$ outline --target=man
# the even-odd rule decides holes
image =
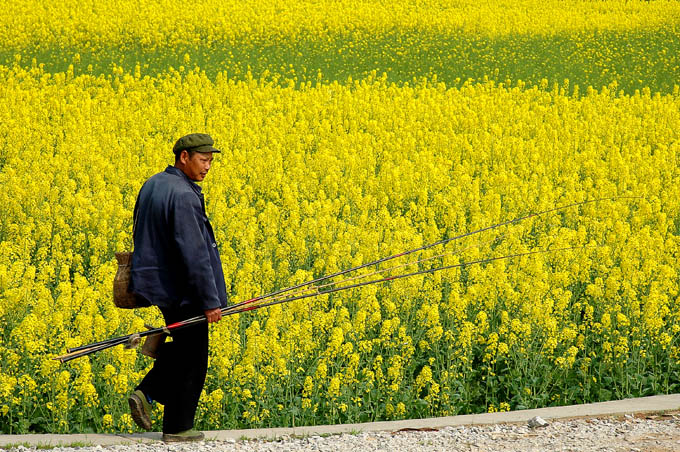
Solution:
[[[131,270],[130,289],[143,303],[158,306],[167,324],[204,314],[209,324],[221,320],[221,309],[228,304],[222,268],[213,230],[206,215],[204,197],[196,182],[203,181],[210,169],[214,154],[220,152],[209,135],[196,133],[181,137],[174,145],[175,164],[148,179],[141,188],[134,211],[135,224],[133,236],[134,246]],[[150,410],[154,400],[164,405],[163,436],[164,441],[198,441],[203,439],[203,433],[193,429],[195,413],[206,376],[208,357],[208,323],[198,325],[173,330],[172,340],[160,346],[154,366],[128,399],[133,419],[142,429],[151,430]]]

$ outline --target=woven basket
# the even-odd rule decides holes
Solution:
[[[115,305],[120,308],[129,309],[138,307],[137,298],[133,293],[129,291],[130,273],[132,258],[132,252],[119,252],[115,254],[118,264],[118,269],[113,282],[113,300]]]

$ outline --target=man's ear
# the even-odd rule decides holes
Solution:
[[[180,154],[180,160],[182,164],[186,164],[188,162],[189,158],[188,151],[184,150],[182,150]]]

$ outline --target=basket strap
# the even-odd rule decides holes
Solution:
[[[133,225],[133,233],[132,250],[134,250],[134,244],[136,229],[139,212],[138,206],[139,198],[139,192],[135,203],[134,209],[133,216],[134,214]],[[141,188],[140,191],[141,193]]]

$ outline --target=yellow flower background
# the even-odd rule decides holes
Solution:
[[[448,253],[419,265],[433,267],[534,250],[578,247],[400,280],[232,316],[211,327],[210,369],[197,418],[197,428],[212,429],[371,421],[538,407],[674,392],[680,388],[680,305],[678,301],[680,234],[680,100],[677,53],[678,2],[445,1],[216,1],[186,2],[66,1],[45,6],[43,2],[10,0],[0,18],[0,101],[0,432],[132,431],[125,400],[152,362],[137,352],[119,347],[62,365],[51,359],[71,347],[145,329],[144,323],[162,324],[156,308],[122,311],[111,304],[115,252],[131,248],[132,208],[142,182],[172,162],[171,146],[180,135],[198,131],[210,133],[221,150],[203,186],[222,257],[230,300],[236,302],[379,258],[531,213],[588,200],[603,199],[515,223],[417,254],[417,260]],[[527,80],[511,79],[499,69],[474,80],[462,75],[442,82],[434,60],[410,58],[429,49],[400,39],[426,34],[510,40],[562,39],[598,52],[576,53],[562,66],[594,68],[600,78],[576,68],[568,81],[550,70],[550,58],[534,61]],[[617,37],[656,36],[654,53],[633,49],[646,63],[616,72],[618,54],[597,38],[610,33]],[[386,39],[394,44],[372,70],[363,52],[338,61],[328,55],[377,46]],[[334,80],[298,47],[302,39],[336,64]],[[218,41],[222,47],[260,49],[249,56],[224,53],[219,68],[204,58]],[[402,49],[414,70],[395,82],[386,59],[402,64]],[[295,55],[298,66],[282,67],[270,56]],[[117,58],[128,51],[140,59],[133,64]]]

